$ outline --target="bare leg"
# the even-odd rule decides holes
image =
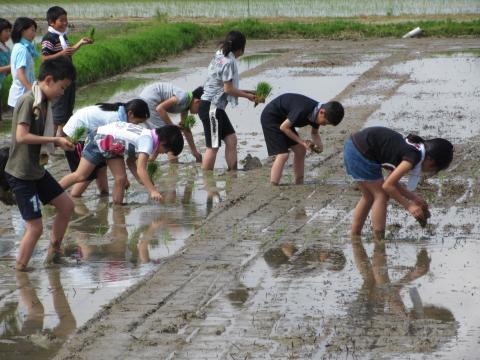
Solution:
[[[361,235],[361,232],[369,212],[373,203],[373,196],[370,192],[367,187],[363,185],[363,182],[357,182],[358,185],[362,193],[362,196],[358,202],[355,208],[353,217],[352,224],[351,232],[352,236],[357,235]]]
[[[306,153],[306,149],[301,145],[297,144],[291,147],[291,148],[294,154],[294,160],[293,164],[295,177],[295,182],[298,186],[304,183],[304,165]]]
[[[29,220],[26,221],[26,229],[24,234],[20,242],[18,254],[16,262],[16,269],[20,271],[26,271],[28,263],[31,257],[36,244],[43,232],[43,228],[42,217],[37,219]]]
[[[213,170],[215,165],[216,157],[218,152],[218,148],[207,148],[207,149],[204,156],[203,155],[202,169],[205,170]]]
[[[65,176],[59,181],[59,183],[63,189],[67,189],[74,184],[85,181],[90,174],[91,174],[95,167],[95,165],[82,157],[76,171]]]
[[[225,156],[228,168],[228,170],[237,170],[237,138],[236,134],[230,134],[224,138],[225,148]]]
[[[107,166],[105,166],[98,169],[97,172],[96,184],[99,191],[100,195],[107,195],[109,194],[109,190],[107,172]]]
[[[288,153],[283,153],[275,156],[275,159],[272,166],[271,171],[271,176],[270,180],[272,185],[278,185],[280,181],[285,163],[287,162],[289,155]]]
[[[107,164],[114,178],[114,185],[112,193],[112,199],[114,204],[122,204],[123,202],[125,187],[127,180],[126,170],[125,165],[123,158],[116,158],[107,160]]]

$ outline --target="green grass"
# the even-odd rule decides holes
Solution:
[[[310,23],[290,21],[272,23],[258,20],[249,19],[241,21],[228,21],[218,25],[200,25],[193,23],[168,23],[161,21],[138,22],[107,30],[97,28],[95,32],[96,42],[92,45],[82,47],[74,56],[74,62],[77,69],[77,82],[79,86],[126,71],[136,66],[150,62],[158,58],[177,54],[183,50],[195,46],[203,40],[216,39],[222,39],[225,33],[233,29],[241,30],[249,39],[293,38],[356,39],[382,37],[390,37],[399,38],[413,28],[419,26],[423,29],[423,36],[453,37],[466,36],[480,36],[480,19],[468,21],[438,20],[409,22],[379,23],[367,23],[353,20],[337,19],[322,20]],[[2,90],[2,97],[5,104],[8,94],[8,89],[11,83],[11,77],[7,77]],[[72,35],[72,43],[79,39]]]

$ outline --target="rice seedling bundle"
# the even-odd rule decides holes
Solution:
[[[71,142],[74,144],[78,143],[86,134],[87,132],[87,128],[83,126],[76,128],[73,133],[72,136],[69,137],[70,142]]]
[[[153,182],[154,177],[158,170],[158,166],[159,166],[157,162],[153,160],[149,160],[147,164],[147,173],[151,181]]]
[[[194,116],[192,115],[187,115],[183,121],[181,122],[181,126],[186,129],[190,129],[195,126],[196,122],[196,120]]]
[[[268,83],[263,81],[258,83],[255,92],[256,97],[256,101],[255,106],[259,103],[264,103],[266,98],[269,96],[272,90],[272,86]]]

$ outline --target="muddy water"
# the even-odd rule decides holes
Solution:
[[[216,176],[204,176],[186,151],[179,166],[162,165],[157,181],[167,200],[159,206],[149,202],[144,189],[134,184],[127,194],[128,207],[114,208],[91,189],[78,204],[64,244],[73,266],[47,270],[41,264],[48,238],[42,237],[32,261],[37,271],[21,276],[10,270],[23,227],[16,208],[3,208],[0,217],[2,278],[0,282],[0,354],[10,358],[51,358],[75,329],[84,326],[59,352],[58,358],[266,359],[377,358],[476,358],[480,325],[477,309],[479,305],[478,224],[478,133],[455,131],[454,141],[459,145],[453,170],[423,183],[420,189],[431,205],[432,219],[426,229],[422,229],[403,211],[391,205],[386,243],[373,242],[368,224],[363,238],[351,240],[347,235],[358,193],[351,187],[343,172],[341,152],[342,141],[348,133],[382,117],[386,124],[404,132],[411,129],[397,118],[395,103],[421,95],[423,99],[438,98],[438,104],[453,101],[467,127],[480,111],[461,100],[478,93],[478,85],[470,82],[478,70],[478,56],[464,52],[450,56],[435,53],[463,46],[456,41],[420,42],[389,41],[360,43],[325,42],[320,55],[317,42],[254,42],[241,63],[241,82],[248,88],[265,79],[273,85],[275,94],[295,90],[323,100],[336,96],[347,106],[347,122],[335,128],[322,129],[326,153],[306,157],[306,186],[268,187],[268,168],[231,177],[223,174],[224,164],[219,160]],[[80,98],[103,86],[94,101],[131,98],[149,81],[171,81],[187,89],[200,85],[212,52],[199,48],[178,59],[151,64],[79,91]],[[238,131],[241,156],[249,152],[265,158],[258,121],[261,108],[241,101],[238,108],[228,110]],[[431,127],[419,129],[420,134],[447,136],[453,125],[425,104],[410,101],[407,115],[421,113]],[[50,168],[55,175],[65,173],[65,162],[59,157]],[[451,65],[456,64],[449,76],[433,68],[435,64]],[[169,72],[147,72],[146,68],[179,68]],[[291,169],[287,168],[282,182],[291,184]],[[48,224],[54,214],[48,206],[44,211]],[[201,128],[195,127],[195,138],[201,143]],[[96,314],[101,320],[86,322]],[[421,60],[434,62],[426,68]],[[103,307],[121,293],[120,299]],[[118,90],[124,79],[129,85]],[[124,292],[132,284],[135,290]]]

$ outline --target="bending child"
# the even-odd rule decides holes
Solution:
[[[20,97],[14,110],[12,125],[12,142],[10,147],[9,156],[5,169],[5,176],[9,186],[14,193],[21,214],[26,223],[26,230],[21,240],[16,263],[16,269],[22,271],[26,270],[34,248],[43,231],[42,216],[40,205],[40,201],[44,204],[51,204],[58,210],[53,223],[47,260],[58,261],[60,254],[60,246],[74,206],[73,202],[56,181],[41,164],[41,151],[52,151],[53,144],[65,150],[73,150],[73,144],[65,138],[54,137],[53,124],[50,105],[51,100],[61,95],[75,77],[75,70],[70,61],[64,58],[59,58],[43,62],[40,68],[38,82],[33,84],[32,90]]]
[[[375,238],[384,238],[387,213],[387,203],[390,197],[394,199],[407,210],[419,221],[425,221],[428,216],[428,206],[425,200],[414,192],[420,178],[421,172],[431,172],[436,173],[449,167],[453,157],[453,145],[447,140],[440,138],[425,140],[415,135],[409,135],[405,138],[399,133],[386,127],[370,127],[353,134],[346,142],[344,148],[344,159],[347,172],[357,183],[362,193],[362,196],[356,206],[354,212],[351,231],[353,236],[359,236],[370,211]],[[410,176],[407,187],[400,184],[400,179],[410,172]],[[382,167],[392,172],[384,181],[382,173]]]
[[[200,99],[203,93],[203,87],[199,87],[191,92],[187,92],[172,84],[163,82],[158,82],[147,86],[140,92],[139,97],[145,100],[149,106],[151,117],[146,121],[145,125],[151,129],[173,124],[169,114],[180,114],[180,121],[179,125],[191,150],[192,155],[194,156],[197,162],[202,162],[202,157],[195,145],[192,133],[190,129],[182,126],[183,122],[186,118],[189,112],[192,114],[197,114],[199,109]],[[168,153],[169,160],[175,160],[174,154]]]
[[[121,121],[136,124],[142,123],[149,118],[150,114],[148,106],[146,102],[140,99],[134,99],[125,103],[101,103],[80,109],[70,118],[63,128],[63,134],[71,138],[81,129],[84,129],[83,135],[75,145],[75,151],[66,151],[65,154],[71,171],[73,172],[77,169],[85,143],[84,141],[87,135],[101,126],[111,123]],[[106,163],[102,162],[96,166],[93,172],[87,177],[86,181],[75,184],[69,194],[74,197],[80,197],[86,189],[92,180],[96,180],[97,187],[101,194],[108,194],[108,184]]]
[[[304,162],[307,150],[310,150],[310,144],[299,136],[295,128],[300,127],[311,126],[311,136],[315,150],[319,152],[323,150],[323,145],[318,130],[319,126],[332,125],[336,126],[340,123],[344,116],[344,108],[338,101],[331,101],[323,104],[301,94],[287,93],[279,96],[266,105],[261,115],[261,122],[269,156],[276,156],[272,167],[270,180],[272,185],[279,185],[284,167],[289,157],[289,149],[291,148],[294,154],[294,161],[293,165],[296,184],[303,184],[304,178]]]
[[[131,158],[137,156],[136,167],[129,167],[135,177],[149,192],[152,199],[156,201],[162,200],[162,196],[150,179],[147,172],[147,163],[150,157],[153,161],[161,153],[171,152],[176,156],[181,153],[184,143],[180,128],[174,125],[168,125],[158,129],[146,129],[139,125],[122,122],[115,122],[101,127],[89,134],[89,138],[83,151],[81,160],[76,171],[66,176],[60,180],[60,185],[65,189],[76,183],[85,181],[99,164],[106,162],[114,177],[114,186],[112,196],[114,204],[122,204],[127,178],[123,156],[127,155]]]
[[[215,163],[217,154],[223,140],[225,144],[225,156],[227,164],[229,170],[237,170],[237,138],[233,127],[225,111],[228,102],[235,106],[238,104],[238,97],[243,97],[255,103],[256,98],[254,93],[249,91],[239,89],[239,76],[236,58],[242,56],[245,50],[246,40],[245,36],[239,31],[230,31],[227,35],[220,49],[217,51],[208,68],[208,74],[199,108],[199,115],[203,124],[207,149],[203,158],[202,166],[204,170],[213,170]]]

